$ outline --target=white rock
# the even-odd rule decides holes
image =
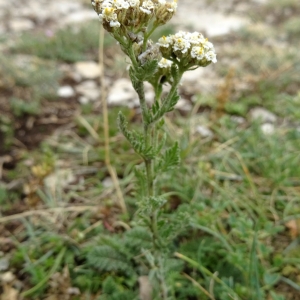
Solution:
[[[67,98],[71,97],[75,95],[75,91],[74,90],[71,86],[63,86],[61,87],[60,87],[57,93],[59,97],[66,98]]]
[[[99,64],[93,61],[86,61],[82,62],[77,62],[75,65],[75,70],[82,78],[87,79],[96,79],[100,76],[101,72],[99,65]]]
[[[73,13],[68,16],[63,20],[62,24],[63,26],[74,23],[82,23],[91,20],[96,19],[94,20],[98,19],[97,15],[93,10],[89,9],[90,10],[84,10]]]
[[[82,9],[82,5],[79,2],[75,1],[58,1],[57,3],[56,1],[52,8],[52,11],[54,11],[57,13],[66,15],[72,12],[77,11],[81,9]]]
[[[181,97],[175,106],[175,110],[176,109],[184,111],[190,111],[192,110],[192,106],[190,102],[187,100],[182,98]]]
[[[138,96],[132,86],[131,81],[128,79],[123,78],[116,81],[113,85],[109,92],[107,101],[109,105],[118,106],[137,107],[139,104]]]
[[[112,179],[110,177],[106,177],[102,182],[103,187],[105,188],[109,188],[113,186],[114,185]]]
[[[83,96],[79,97],[78,101],[83,105],[85,105],[91,102],[90,101],[88,98],[87,98]]]
[[[238,124],[244,124],[246,122],[245,118],[238,116],[232,116],[231,119],[232,121]]]
[[[49,175],[44,179],[44,183],[45,187],[49,189],[50,191],[54,191],[59,187],[63,189],[64,188],[68,187],[69,184],[75,181],[75,177],[71,169],[60,169],[62,170],[58,170],[53,173]]]
[[[200,134],[201,136],[205,138],[208,137],[213,137],[213,133],[208,127],[201,125],[200,125],[196,127],[196,132]]]
[[[263,122],[264,123],[275,123],[277,120],[277,116],[271,112],[264,108],[260,107],[255,107],[257,108],[253,108],[250,112],[251,119],[254,121],[259,120]]]
[[[8,258],[4,257],[0,259],[0,272],[5,271],[9,268],[9,262]]]
[[[18,18],[20,19],[12,19],[9,25],[11,30],[15,32],[19,32],[33,29],[35,26],[34,22],[28,19],[22,19]]]
[[[10,272],[4,272],[6,273],[2,274],[0,278],[3,283],[9,283],[13,281],[15,279],[15,275],[13,273],[9,271]]]
[[[202,94],[211,94],[215,92],[220,84],[220,79],[215,72],[211,66],[204,68],[199,68],[193,71],[185,72],[183,75],[180,85],[180,90],[183,90],[188,93],[193,95],[201,93]]]
[[[264,134],[267,135],[271,135],[275,132],[275,128],[274,125],[269,123],[264,123],[266,124],[261,125],[261,129]]]
[[[206,35],[210,37],[217,36],[225,35],[246,25],[249,23],[249,19],[238,16],[230,15],[224,15],[223,13],[210,10],[206,9],[197,10],[196,3],[192,5],[193,9],[188,5],[182,6],[180,10],[177,11],[175,22],[187,27],[191,27],[196,30],[201,32],[205,31]]]
[[[80,85],[79,85],[75,87],[76,91],[89,101],[95,101],[99,99],[100,97],[100,88],[95,81],[90,80],[82,82]],[[80,99],[78,100],[82,103],[80,100]],[[83,101],[85,101],[84,99]]]

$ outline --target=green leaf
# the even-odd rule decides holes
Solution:
[[[117,289],[118,287],[114,279],[110,276],[108,277],[104,280],[102,285],[102,289],[104,293],[110,295],[114,293]]]
[[[125,255],[122,254],[111,247],[106,245],[102,246],[99,246],[93,249],[88,255],[88,261],[90,265],[104,271],[123,271],[129,273],[133,272],[132,271],[132,267],[129,263]]]
[[[152,237],[150,233],[146,228],[140,227],[136,227],[126,232],[125,238],[127,243],[131,246],[137,246],[144,249],[150,248],[152,243]]]
[[[281,277],[281,275],[277,273],[272,274],[267,272],[265,272],[264,275],[264,281],[265,285],[270,286],[270,287],[275,285],[276,284],[277,284]]]
[[[145,63],[145,64],[138,68],[135,74],[135,76],[138,80],[143,81],[150,80],[156,72],[157,70],[158,64],[157,60],[150,60]]]
[[[158,164],[157,171],[164,172],[169,170],[176,166],[180,163],[180,151],[179,146],[177,141],[173,146],[167,149],[161,159],[160,163]]]
[[[173,94],[173,96],[169,102],[167,108],[166,107],[166,112],[168,112],[173,111],[175,106],[178,102],[180,98],[179,94],[178,93],[177,91],[174,96]]]
[[[146,144],[143,135],[135,131],[132,131],[128,130],[128,123],[125,118],[121,111],[120,113],[119,111],[118,120],[118,125],[120,130],[129,142],[133,148],[135,152],[145,159],[152,159],[154,156],[154,152],[152,146],[151,146],[147,148],[145,146]]]
[[[286,298],[282,295],[280,295],[276,293],[273,291],[271,291],[270,294],[273,300],[285,300]]]

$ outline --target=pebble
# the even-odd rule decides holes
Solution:
[[[9,265],[9,260],[5,257],[3,258],[1,258],[0,261],[0,272],[2,271],[6,271],[8,269]]]
[[[77,62],[75,65],[75,72],[76,72],[84,79],[96,79],[100,76],[101,72],[99,65],[99,64],[93,61],[85,61],[81,62]]]
[[[58,91],[57,93],[59,97],[63,98],[67,98],[71,97],[75,95],[75,93],[74,89],[70,86],[61,86]]]
[[[275,128],[274,125],[269,123],[264,123],[266,124],[261,125],[261,129],[264,134],[267,135],[271,135],[275,132]]]
[[[109,188],[113,186],[114,185],[113,181],[110,177],[106,177],[102,182],[103,187],[105,188]]]
[[[19,32],[33,29],[35,26],[34,22],[28,19],[12,19],[9,25],[10,29],[14,32]]]
[[[122,78],[115,81],[109,92],[107,102],[109,105],[116,106],[126,106],[131,108],[139,105],[139,102],[138,97],[129,79]]]
[[[196,132],[200,134],[203,138],[213,137],[213,132],[207,127],[203,125],[198,125],[196,128]]]
[[[250,112],[250,116],[253,121],[258,121],[258,120],[264,123],[275,123],[277,120],[277,116],[271,112],[264,108],[260,107],[255,107],[257,108],[253,108]]]
[[[99,99],[100,95],[100,88],[95,81],[91,80],[87,80],[89,81],[85,81],[75,87],[77,93],[81,94],[84,99],[78,100],[82,103],[81,101],[85,102],[84,105],[85,104],[90,101],[95,101]]]
[[[0,278],[1,278],[1,281],[5,283],[9,283],[13,281],[15,279],[15,275],[12,272],[8,271],[10,272],[6,272],[2,274]]]
[[[192,110],[192,106],[190,102],[187,100],[182,98],[180,99],[179,100],[175,106],[175,109],[182,110],[180,111],[185,111],[187,112]]]

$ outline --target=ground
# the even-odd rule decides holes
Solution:
[[[210,299],[199,287],[204,287],[214,299],[231,299],[222,284],[217,283],[195,266],[205,267],[238,293],[241,299],[248,300],[249,290],[257,288],[257,299],[300,299],[299,215],[300,185],[300,89],[299,20],[300,4],[295,0],[245,1],[198,1],[180,0],[178,12],[171,25],[163,29],[156,37],[178,30],[200,30],[214,43],[218,57],[218,63],[186,74],[180,87],[181,99],[175,112],[168,116],[166,125],[169,138],[180,141],[182,165],[159,183],[160,191],[172,193],[165,208],[166,213],[175,212],[181,207],[193,210],[193,225],[176,240],[176,252],[194,261],[193,267],[186,261],[176,280],[174,291],[177,299]],[[0,0],[0,252],[1,300],[28,299],[107,299],[102,297],[108,278],[115,280],[119,289],[136,296],[138,290],[135,275],[128,279],[122,272],[103,272],[96,270],[87,257],[92,249],[103,242],[102,237],[108,234],[121,240],[132,223],[135,208],[133,166],[141,162],[119,132],[116,123],[117,114],[120,108],[135,128],[139,128],[140,115],[135,92],[131,89],[126,69],[127,62],[117,45],[107,35],[105,39],[105,88],[108,92],[111,158],[128,210],[127,214],[122,213],[118,205],[119,200],[105,163],[102,110],[100,100],[98,57],[99,22],[89,4],[83,1],[62,1],[58,4],[45,1],[8,2]],[[150,100],[153,93],[147,86],[147,94]]]

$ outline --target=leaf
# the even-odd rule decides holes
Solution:
[[[105,246],[99,246],[93,249],[88,255],[88,260],[91,266],[93,266],[101,270],[106,271],[124,271],[128,273],[128,272],[132,271],[132,268],[127,259],[124,255],[117,251],[113,248],[109,246],[103,245]]]
[[[175,95],[172,96],[171,100],[170,100],[166,109],[166,113],[167,112],[173,111],[175,106],[178,102],[180,98],[179,94],[178,93],[177,91],[175,94]]]
[[[151,159],[154,157],[153,148],[150,146],[149,148],[145,148],[145,141],[143,136],[139,133],[135,131],[132,131],[128,130],[128,123],[125,118],[121,111],[120,113],[119,111],[118,120],[118,125],[120,130],[129,142],[133,148],[135,152],[145,159]]]
[[[148,61],[140,67],[139,67],[135,73],[135,77],[139,80],[141,81],[145,81],[151,79],[156,72],[157,70],[158,64],[157,60],[150,60]]]
[[[108,277],[103,281],[102,288],[104,293],[110,295],[114,293],[117,289],[117,285],[114,279],[110,276]]]
[[[270,294],[272,298],[272,300],[285,300],[285,297],[282,295],[280,295],[276,293],[273,291],[271,291]]]
[[[169,170],[178,165],[179,165],[180,161],[180,151],[179,146],[177,141],[173,146],[167,149],[162,157],[160,162],[158,166],[158,171],[164,172]]]
[[[276,284],[277,284],[281,277],[281,275],[277,273],[272,274],[267,272],[265,272],[264,275],[264,281],[265,285],[272,287],[273,286]]]
[[[138,246],[145,249],[150,247],[152,243],[152,237],[150,233],[146,228],[140,227],[136,227],[126,232],[125,239],[126,237],[126,242],[131,246]]]

